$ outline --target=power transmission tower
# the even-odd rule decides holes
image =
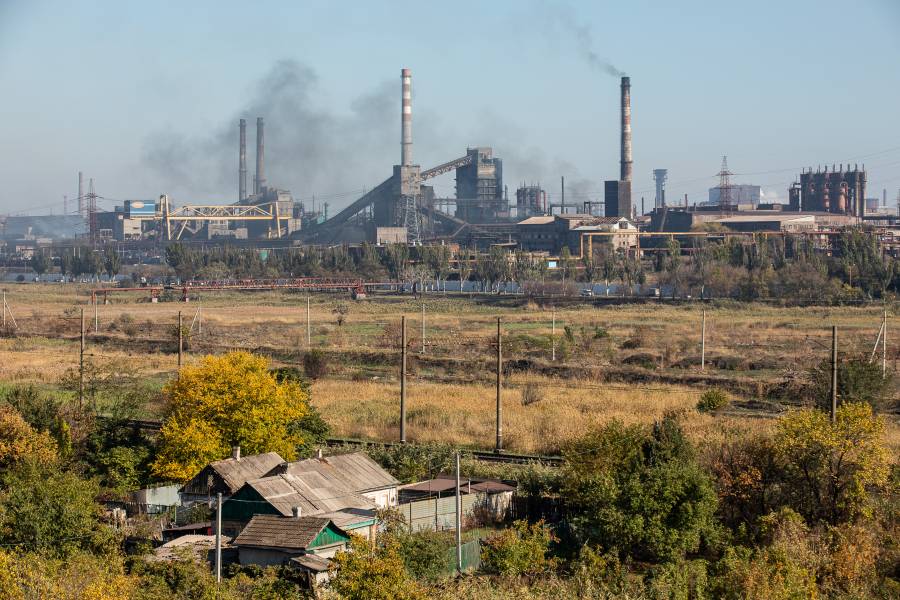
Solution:
[[[736,203],[733,198],[733,186],[731,180],[731,176],[735,174],[728,169],[727,156],[723,156],[721,168],[720,172],[717,174],[719,178],[719,203],[722,210],[733,210]]]
[[[402,195],[403,225],[407,232],[407,242],[411,244],[418,244],[421,240],[421,235],[420,231],[419,220],[416,203],[416,197],[411,195]]]
[[[93,178],[89,178],[89,190],[86,196],[89,225],[89,234],[92,245],[96,245],[98,240],[97,203],[98,196],[95,192]]]

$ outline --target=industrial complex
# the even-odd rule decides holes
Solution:
[[[266,173],[264,117],[256,118],[255,173],[248,187],[247,120],[238,120],[237,201],[205,203],[177,202],[164,193],[155,198],[126,200],[110,211],[98,211],[93,179],[85,192],[83,173],[78,173],[77,214],[0,217],[0,235],[7,255],[64,240],[72,243],[167,244],[175,241],[213,243],[264,243],[275,246],[402,243],[409,244],[447,243],[483,249],[496,244],[552,254],[566,246],[578,254],[586,239],[601,234],[615,237],[618,247],[640,247],[638,234],[689,232],[711,223],[736,232],[815,231],[865,223],[890,228],[897,222],[896,211],[886,209],[887,191],[882,203],[866,197],[866,167],[844,165],[804,169],[788,191],[788,204],[768,202],[758,185],[732,183],[732,174],[723,156],[718,185],[710,188],[708,200],[691,204],[668,200],[666,193],[668,169],[653,169],[655,192],[651,208],[633,201],[633,159],[630,76],[620,79],[620,161],[618,178],[604,181],[602,196],[565,204],[565,179],[561,177],[559,202],[548,202],[548,192],[539,184],[523,182],[511,197],[503,178],[503,160],[489,147],[471,147],[445,163],[424,167],[414,160],[411,70],[401,69],[400,155],[389,176],[344,208],[329,215],[328,202],[310,206],[294,200],[291,191],[269,184]],[[451,172],[455,173],[455,196],[439,196],[429,180]]]

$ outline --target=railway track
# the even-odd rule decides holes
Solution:
[[[479,450],[464,450],[465,453],[480,461],[511,464],[522,464],[539,463],[551,466],[561,466],[565,460],[559,456],[546,456],[503,452],[499,453],[493,451]],[[326,445],[330,447],[364,447],[368,446],[389,447],[400,446],[400,442],[386,442],[345,438],[325,438]],[[159,431],[162,425],[161,421],[134,419],[125,421],[126,426],[148,431]],[[416,444],[405,444],[411,446],[416,446]]]

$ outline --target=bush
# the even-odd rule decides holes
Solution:
[[[417,580],[434,581],[445,575],[448,569],[448,552],[455,542],[450,532],[422,531],[411,533],[399,533],[395,535],[406,569],[411,576]]]
[[[309,379],[319,379],[324,377],[328,374],[329,367],[327,355],[322,350],[310,350],[305,353],[303,359],[304,372]]]
[[[524,520],[513,522],[512,527],[491,536],[482,542],[482,567],[488,572],[506,576],[536,575],[550,571],[556,567],[556,560],[548,557],[549,545],[557,539],[543,521],[531,524]]]
[[[541,401],[545,398],[544,393],[541,387],[533,382],[528,382],[522,390],[522,394],[521,403],[524,407]]]
[[[713,388],[704,392],[701,396],[697,404],[697,410],[701,412],[713,412],[721,409],[727,406],[730,400],[728,394],[723,390],[719,388]]]

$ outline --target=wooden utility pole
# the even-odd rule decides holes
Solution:
[[[705,345],[706,323],[706,313],[704,309],[702,313],[701,338],[701,370],[705,370]]]
[[[836,416],[838,401],[838,369],[837,346],[837,327],[833,325],[832,330],[831,370],[831,409],[830,414],[832,423],[836,421]]]
[[[455,500],[456,538],[456,566],[458,574],[462,574],[462,554],[461,531],[461,506],[460,471],[460,454],[457,450],[455,457],[456,477],[455,488],[456,496]]]
[[[498,453],[502,452],[503,446],[502,417],[502,404],[501,400],[502,382],[502,342],[501,317],[497,317],[497,336],[496,343],[497,347],[496,360],[496,445],[495,452]]]
[[[84,399],[84,365],[85,343],[85,319],[84,310],[82,307],[80,315],[80,341],[79,364],[79,410],[83,409]]]
[[[307,336],[307,348],[310,349],[311,347],[311,331],[310,308],[310,297],[307,296],[306,324]]]
[[[406,443],[406,385],[407,363],[407,346],[406,319],[405,315],[401,317],[401,370],[400,393],[400,443]]]
[[[180,310],[178,313],[178,366],[179,372],[182,367],[183,355],[183,326],[182,313]]]
[[[222,518],[222,494],[220,491],[217,495],[217,504],[216,519],[215,558],[216,578],[217,584],[221,583],[222,576],[221,569],[222,564],[221,553],[221,540]]]

